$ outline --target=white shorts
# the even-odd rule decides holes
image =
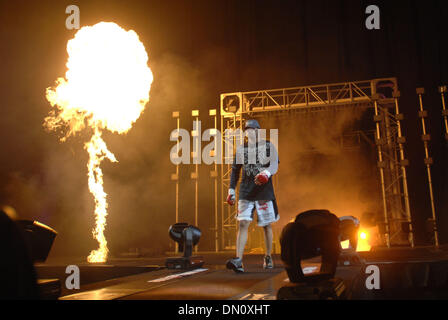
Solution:
[[[243,200],[239,200],[238,205],[238,213],[236,217],[238,221],[253,221],[253,212],[255,207],[257,212],[258,222],[258,226],[263,227],[268,225],[279,220],[279,215],[275,216],[275,212],[274,208],[273,201],[260,200],[254,201]]]

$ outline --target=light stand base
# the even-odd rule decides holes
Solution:
[[[175,257],[166,259],[166,260],[165,264],[168,269],[194,269],[202,267],[204,263],[203,257],[199,256],[192,256],[190,257]]]

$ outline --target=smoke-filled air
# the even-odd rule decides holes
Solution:
[[[301,212],[312,209],[327,209],[339,216],[352,215],[361,220],[361,225],[365,228],[371,228],[374,224],[372,220],[381,212],[378,175],[375,165],[375,150],[372,138],[366,130],[361,131],[359,125],[367,111],[354,108],[350,108],[343,110],[323,111],[264,121],[262,125],[267,128],[279,128],[279,157],[280,161],[278,179],[277,194],[281,219],[279,226],[283,226]]]

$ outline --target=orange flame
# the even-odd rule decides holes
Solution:
[[[90,192],[95,196],[95,205],[96,227],[92,234],[99,243],[99,249],[92,251],[87,259],[90,262],[103,262],[107,260],[108,249],[107,248],[107,242],[104,235],[105,223],[106,225],[107,207],[106,194],[103,188],[103,175],[100,166],[101,161],[106,158],[113,162],[117,162],[114,155],[108,150],[104,140],[102,140],[100,131],[96,129],[92,139],[85,146],[89,154],[88,171],[88,183]]]
[[[108,253],[107,242],[104,235],[107,213],[106,194],[103,189],[102,172],[100,166],[101,161],[106,158],[113,162],[117,162],[114,156],[108,149],[101,135],[104,129],[121,134],[126,133],[140,116],[149,100],[149,93],[153,79],[151,69],[147,66],[148,56],[144,46],[134,31],[126,31],[114,23],[101,22],[93,26],[82,27],[67,44],[68,60],[65,78],[58,78],[54,88],[47,88],[46,96],[52,107],[50,114],[45,120],[44,126],[50,130],[55,130],[61,127],[67,127],[68,131],[60,141],[65,141],[69,136],[73,135],[87,127],[91,128],[95,131],[91,139],[85,146],[89,156],[88,168],[89,188],[95,199],[95,208],[96,226],[92,234],[99,244],[98,250],[92,251],[88,258],[88,262],[106,262]]]

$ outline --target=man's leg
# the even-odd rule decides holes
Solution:
[[[263,227],[264,233],[265,246],[266,250],[266,255],[271,257],[273,238],[273,233],[271,225],[270,224],[268,225]]]
[[[279,217],[275,215],[275,211],[273,201],[260,200],[256,202],[256,206],[258,217],[258,225],[263,227],[264,233],[265,244],[266,252],[264,259],[263,267],[266,269],[272,269],[274,266],[273,261],[271,256],[273,243],[273,233],[271,224],[277,221]]]
[[[243,257],[244,251],[248,236],[248,230],[250,223],[250,221],[242,220],[240,221],[239,222],[239,228],[237,236],[236,249],[236,254],[238,258],[242,259]]]
[[[245,246],[247,241],[248,235],[248,229],[250,224],[252,220],[252,214],[255,204],[253,201],[239,200],[238,207],[238,211],[237,220],[239,221],[239,225],[236,242],[236,257],[227,261],[226,265],[228,269],[232,269],[236,272],[244,272],[244,269],[242,260]]]

